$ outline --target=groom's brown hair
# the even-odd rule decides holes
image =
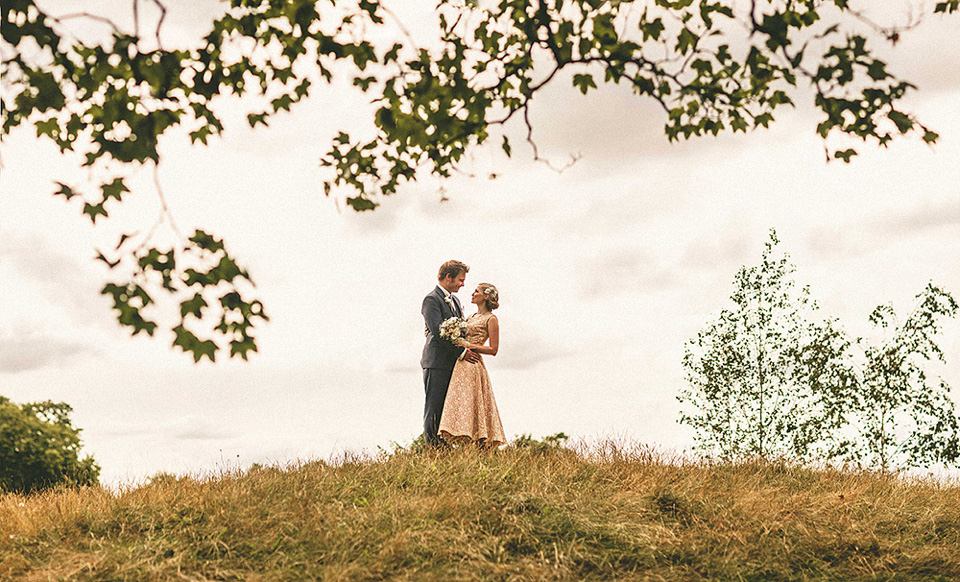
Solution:
[[[459,261],[453,260],[449,260],[441,265],[438,275],[438,280],[443,281],[448,276],[455,278],[461,273],[465,273],[469,272],[469,267],[465,264]]]

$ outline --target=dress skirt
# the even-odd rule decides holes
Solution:
[[[504,444],[506,440],[488,374],[483,361],[473,364],[460,359],[455,365],[445,400],[439,427],[439,435],[450,444],[475,443],[493,447]]]

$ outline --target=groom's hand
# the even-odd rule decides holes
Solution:
[[[470,349],[466,349],[464,353],[463,359],[470,363],[477,363],[481,361],[480,355]]]

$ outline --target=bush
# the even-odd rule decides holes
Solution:
[[[30,493],[60,485],[97,485],[100,469],[92,457],[79,458],[80,448],[79,429],[72,426],[69,416],[72,409],[68,404],[49,401],[19,405],[0,395],[0,492]]]
[[[531,434],[523,434],[517,437],[510,445],[518,449],[523,449],[542,454],[564,450],[564,444],[568,441],[569,436],[562,432],[552,435],[546,436],[541,440],[534,439]]]

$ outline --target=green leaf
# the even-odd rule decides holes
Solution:
[[[232,283],[235,278],[239,276],[249,278],[246,272],[240,269],[234,260],[230,257],[225,255],[221,259],[217,266],[208,273],[214,282],[225,281]]]
[[[598,88],[591,74],[575,74],[573,77],[573,85],[579,88],[582,93],[585,95],[590,88]]]
[[[196,293],[193,298],[184,301],[180,303],[180,309],[181,317],[185,317],[188,313],[199,319],[202,315],[203,308],[208,306],[208,304],[200,293]]]
[[[205,232],[197,229],[193,235],[188,240],[194,243],[202,249],[214,252],[220,251],[224,249],[223,241],[217,239]]]
[[[248,352],[252,351],[257,352],[257,347],[254,338],[250,337],[245,337],[241,340],[231,340],[230,344],[231,346],[231,357],[239,355],[244,361],[248,360]]]
[[[198,284],[202,286],[207,286],[215,283],[208,275],[207,273],[200,272],[193,268],[185,269],[183,279],[185,284],[189,287]]]
[[[507,157],[512,157],[512,152],[508,137],[504,135],[502,142],[502,150],[506,153]]]
[[[110,295],[114,298],[114,309],[118,312],[117,320],[121,325],[133,328],[132,335],[137,335],[144,330],[148,335],[152,336],[157,326],[155,322],[145,320],[140,313],[140,308],[152,304],[152,299],[141,286],[133,284],[119,285],[112,283],[108,283],[101,289],[101,294]],[[138,300],[140,307],[131,304],[134,299]]]
[[[847,149],[842,151],[838,151],[834,153],[834,158],[843,160],[845,163],[849,163],[852,157],[859,154],[853,149]]]
[[[54,182],[60,187],[58,191],[54,192],[55,196],[59,195],[64,196],[65,200],[69,200],[75,196],[79,194],[75,192],[70,187],[66,185],[61,182]]]
[[[641,20],[639,27],[643,34],[643,40],[645,41],[650,39],[659,40],[661,34],[665,28],[662,19],[659,17],[649,22]]]
[[[382,61],[385,64],[398,59],[398,55],[402,45],[396,42],[388,52],[384,54]]]
[[[216,343],[211,340],[200,340],[195,334],[183,327],[183,325],[179,325],[172,329],[175,335],[172,345],[174,347],[179,347],[186,353],[192,353],[195,363],[205,356],[212,362],[215,362],[217,347]]]
[[[827,120],[818,124],[817,131],[820,136],[824,138],[828,135],[831,130],[836,124],[829,120]]]
[[[935,7],[934,13],[952,13],[960,9],[960,0],[947,0],[943,2],[938,2]]]
[[[95,205],[89,203],[85,203],[83,208],[82,213],[88,215],[92,223],[95,224],[98,216],[103,216],[107,218],[108,214],[102,202]]]
[[[748,128],[748,124],[746,120],[740,115],[734,115],[731,119],[731,127],[734,132],[745,132]]]
[[[271,105],[273,106],[274,112],[279,112],[280,110],[284,110],[289,111],[293,100],[289,95],[285,94],[271,101]]]
[[[885,71],[886,63],[879,60],[873,60],[867,68],[868,74],[873,80],[882,80],[891,76]]]
[[[189,133],[189,137],[192,143],[199,141],[205,145],[207,145],[207,140],[212,131],[208,125],[204,125],[198,129]]]
[[[296,101],[298,101],[304,97],[308,95],[310,87],[312,83],[309,79],[304,79],[294,90],[296,97]]]
[[[282,83],[286,84],[285,83],[295,76],[295,74],[292,67],[285,68],[278,68],[273,71],[275,78]]]
[[[912,128],[914,124],[910,117],[903,113],[892,109],[887,116],[897,127],[900,133],[904,134]]]
[[[771,51],[775,51],[790,44],[788,36],[788,25],[785,17],[785,13],[777,12],[764,15],[757,29],[768,36],[766,44]]]
[[[375,123],[380,127],[388,131],[396,129],[396,122],[393,110],[389,107],[383,107],[378,109],[375,115]]]
[[[248,114],[247,116],[248,122],[251,128],[255,128],[258,123],[268,126],[268,122],[266,120],[268,113],[261,113],[259,114]]]
[[[699,76],[711,75],[713,72],[713,66],[711,62],[703,59],[696,59],[690,64],[691,68],[697,71]]]
[[[698,41],[699,41],[699,37],[686,27],[684,27],[678,36],[676,46],[676,50],[682,54],[686,54],[695,48]]]
[[[123,179],[118,177],[109,183],[102,184],[101,188],[104,201],[110,198],[120,201],[123,193],[130,191],[124,183]]]
[[[593,18],[593,30],[594,38],[604,46],[612,46],[617,42],[618,36],[613,21],[613,13],[602,13]]]
[[[716,58],[722,64],[728,61],[732,60],[732,56],[729,50],[729,45],[724,44],[718,47]]]
[[[356,196],[358,197],[347,198],[346,201],[355,211],[372,211],[379,205],[374,202],[362,196]]]
[[[44,135],[53,138],[59,133],[59,124],[56,116],[45,120],[37,121],[35,124],[38,138]]]
[[[368,77],[357,77],[353,79],[353,85],[358,87],[364,92],[368,91],[369,87],[373,83],[377,80],[375,76],[370,76]]]

